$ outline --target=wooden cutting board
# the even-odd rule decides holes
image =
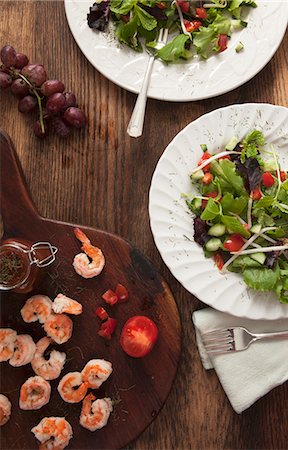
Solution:
[[[46,334],[39,323],[27,324],[21,319],[20,310],[29,295],[37,293],[48,295],[52,299],[61,292],[83,303],[83,313],[79,316],[72,316],[74,325],[72,338],[58,349],[67,353],[67,361],[60,377],[69,372],[82,370],[87,361],[93,358],[105,358],[113,363],[113,373],[96,393],[97,398],[109,396],[115,401],[114,411],[106,427],[95,432],[87,431],[79,425],[80,404],[68,404],[62,400],[56,389],[60,378],[51,382],[52,391],[50,403],[37,411],[23,411],[18,408],[19,390],[26,379],[34,374],[30,364],[15,369],[6,362],[1,364],[1,393],[7,395],[12,404],[12,415],[10,420],[1,430],[1,449],[36,449],[39,445],[30,430],[45,416],[64,416],[73,427],[73,437],[70,442],[68,449],[120,449],[133,440],[150,424],[160,411],[169,393],[176,373],[180,352],[180,322],[177,307],[169,288],[150,261],[128,242],[120,237],[101,230],[80,226],[94,244],[102,249],[106,259],[106,265],[101,275],[88,281],[76,274],[72,266],[73,257],[80,252],[80,245],[73,233],[74,224],[61,222],[41,217],[33,204],[26,188],[22,171],[12,142],[4,132],[0,131],[1,183],[1,202],[4,231],[3,239],[10,237],[24,238],[33,242],[49,241],[59,249],[55,261],[50,267],[38,290],[28,294],[1,293],[1,326],[15,329],[18,334],[30,334],[35,342]],[[123,352],[119,343],[120,332],[126,320],[133,315],[146,315],[155,321],[159,329],[159,338],[152,352],[144,358],[136,359],[130,357]],[[126,286],[130,296],[127,302],[106,309],[117,321],[117,329],[110,342],[96,335],[101,323],[94,311],[99,305],[105,306],[101,296],[107,289],[112,288],[119,282]]]

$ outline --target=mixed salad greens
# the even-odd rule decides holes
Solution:
[[[194,187],[197,187],[198,194],[185,195],[187,205],[194,215],[194,240],[203,247],[205,256],[214,258],[215,263],[221,272],[229,271],[241,273],[245,282],[250,288],[262,291],[275,291],[280,302],[288,303],[288,173],[281,169],[276,151],[272,145],[268,149],[265,145],[265,139],[261,131],[255,129],[247,134],[242,141],[234,136],[226,146],[225,150],[213,155],[209,153],[206,145],[202,145],[203,154],[197,166],[191,173],[190,178]]]
[[[205,59],[214,52],[221,52],[226,50],[230,36],[234,29],[241,29],[247,26],[245,7],[256,8],[256,3],[252,0],[209,0],[205,1],[187,0],[97,0],[90,9],[87,18],[89,27],[101,31],[106,31],[109,22],[114,23],[116,35],[120,42],[125,44],[137,51],[142,51],[142,41],[148,48],[153,49],[156,45],[160,28],[167,28],[174,37],[163,47],[155,51],[155,55],[165,62],[175,62],[181,59],[188,60],[196,54]],[[235,49],[237,53],[243,49],[243,45],[240,41]]]

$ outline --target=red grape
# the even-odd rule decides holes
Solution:
[[[13,80],[11,87],[11,91],[14,95],[19,97],[23,97],[29,94],[29,88],[26,82],[20,78]]]
[[[14,67],[18,69],[22,69],[24,66],[28,65],[29,61],[28,57],[25,54],[21,53],[17,53],[16,55],[16,59],[14,65]]]
[[[66,110],[68,108],[76,105],[76,98],[74,94],[70,92],[66,92],[64,93],[65,99],[65,105],[63,109]]]
[[[63,83],[61,81],[57,80],[48,80],[44,82],[41,87],[41,92],[46,96],[50,96],[55,93],[61,93],[64,91],[65,87]]]
[[[59,112],[60,111],[61,111],[65,104],[65,98],[63,94],[61,93],[55,93],[48,97],[48,99],[46,105],[46,107],[49,112],[54,114]]]
[[[47,136],[48,132],[48,126],[46,122],[44,122],[44,134],[42,131],[40,122],[38,119],[34,125],[34,134],[39,138],[43,138]]]
[[[47,74],[42,64],[29,64],[25,66],[24,66],[21,72],[24,76],[28,78],[30,82],[34,84],[36,87],[40,87],[46,80],[47,78]]]
[[[71,131],[71,129],[64,121],[61,117],[57,117],[57,116],[52,119],[52,124],[53,128],[57,134],[63,137],[65,137],[69,135]]]
[[[16,53],[15,49],[11,46],[9,45],[5,45],[1,50],[0,54],[3,64],[7,67],[14,66],[16,59]]]
[[[34,97],[30,95],[28,95],[19,100],[18,107],[19,112],[24,113],[29,113],[35,110],[37,106],[37,99]]]
[[[65,111],[64,116],[64,118],[67,123],[72,126],[78,128],[84,127],[86,123],[86,117],[82,110],[76,107],[70,107]]]
[[[12,82],[13,81],[11,76],[8,74],[4,72],[0,72],[0,87],[1,89],[5,89],[11,86]]]

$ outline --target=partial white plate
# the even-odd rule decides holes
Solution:
[[[222,275],[215,266],[212,259],[206,259],[200,246],[193,241],[193,223],[192,216],[180,194],[192,192],[192,187],[189,176],[191,169],[197,165],[202,153],[200,144],[207,144],[209,151],[216,152],[224,148],[231,137],[236,136],[242,139],[247,132],[256,128],[262,130],[268,142],[273,144],[279,153],[281,167],[288,170],[288,108],[266,104],[242,104],[218,109],[203,116],[191,123],[178,134],[166,148],[157,165],[152,180],[149,198],[149,210],[151,227],[155,242],[164,261],[177,280],[191,293],[207,304],[218,310],[237,316],[253,319],[273,319],[288,318],[288,305],[281,304],[273,293],[261,293],[248,288],[239,274],[229,273]]]
[[[185,63],[165,65],[159,61],[155,61],[148,93],[148,97],[168,101],[186,101],[199,100],[219,95],[238,87],[256,75],[270,60],[279,46],[286,30],[288,18],[288,2],[272,0],[268,1],[257,0],[258,7],[252,10],[249,14],[247,28],[233,32],[228,49],[220,54],[214,55],[206,61],[202,61],[196,56],[191,62]],[[141,87],[149,55],[145,52],[139,54],[121,44],[109,34],[94,31],[88,27],[86,18],[93,0],[65,0],[66,14],[71,31],[79,47],[91,64],[106,77],[118,85],[134,93],[138,93]],[[244,50],[239,53],[235,53],[235,47],[240,40],[244,45]]]

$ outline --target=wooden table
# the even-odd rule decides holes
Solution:
[[[51,78],[58,78],[64,82],[67,89],[73,91],[89,117],[89,125],[85,130],[65,140],[52,135],[44,141],[37,140],[33,134],[31,117],[20,114],[17,109],[17,102],[10,93],[1,92],[1,125],[10,135],[15,143],[32,196],[41,214],[47,217],[94,226],[119,234],[129,240],[150,258],[169,283],[179,306],[183,330],[183,349],[178,374],[170,395],[158,418],[130,447],[136,450],[202,449],[288,449],[288,383],[276,388],[241,415],[237,415],[232,409],[214,372],[203,370],[196,347],[194,332],[190,319],[192,311],[204,306],[184,289],[172,276],[161,259],[153,241],[149,225],[148,208],[148,194],[151,177],[158,160],[166,146],[179,130],[201,115],[224,105],[248,102],[266,102],[287,106],[288,90],[288,76],[287,59],[288,37],[287,33],[277,53],[259,74],[240,88],[219,97],[199,102],[173,103],[148,100],[144,136],[136,140],[128,137],[126,130],[135,100],[135,95],[118,87],[106,79],[89,64],[76,45],[67,25],[63,1],[18,1],[9,0],[1,2],[0,46],[8,43],[30,56],[30,61],[43,63]]]

